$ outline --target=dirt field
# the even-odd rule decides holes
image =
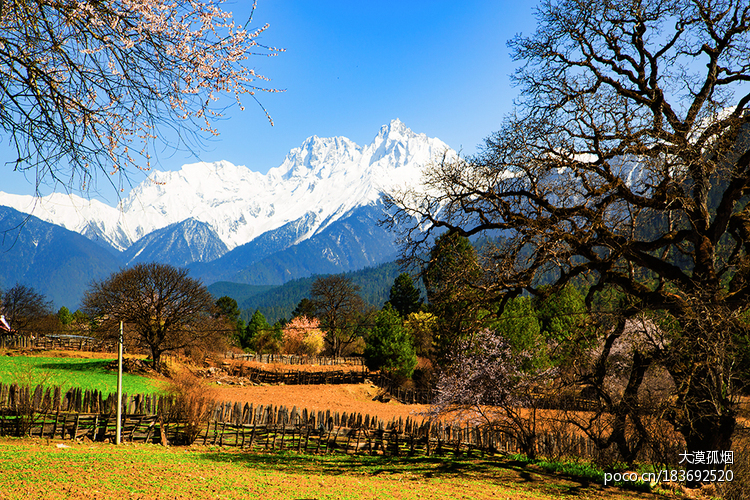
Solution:
[[[355,412],[377,417],[384,420],[401,417],[405,420],[408,417],[422,419],[417,413],[426,411],[428,407],[424,405],[405,405],[392,400],[388,404],[372,400],[380,391],[376,386],[364,384],[323,385],[253,386],[228,386],[209,384],[210,390],[219,401],[246,402],[256,405],[260,404],[292,407],[297,406],[298,409],[319,410],[327,410],[350,413]]]
[[[222,384],[222,376],[206,378],[204,382],[218,401],[238,402],[245,403],[293,407],[311,410],[327,410],[350,413],[354,412],[376,416],[385,421],[401,417],[405,419],[409,417],[421,419],[419,413],[427,410],[427,405],[405,405],[393,400],[387,403],[372,400],[381,392],[377,386],[370,384],[314,385],[263,385],[259,386],[247,385],[242,386]],[[364,367],[342,365],[336,366],[272,364],[234,361],[229,360],[222,365],[216,366],[228,372],[236,372],[237,365],[270,371],[288,372],[293,371],[361,371]],[[190,370],[194,373],[206,371],[202,370]]]

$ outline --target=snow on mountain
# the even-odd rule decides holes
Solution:
[[[32,215],[44,221],[52,223],[83,235],[93,241],[122,250],[130,246],[138,238],[133,238],[127,229],[123,213],[119,210],[94,199],[85,199],[75,195],[56,193],[40,198],[30,196],[10,194],[0,191],[0,205],[13,208],[23,213]]]
[[[208,224],[191,219],[187,219],[179,223],[172,224],[164,228],[155,230],[137,241],[126,250],[123,255],[127,264],[139,262],[148,262],[157,261],[177,266],[185,266],[194,262],[209,262],[222,256],[227,252],[226,245],[217,237],[212,229]]]
[[[85,235],[91,239],[104,241],[119,250],[124,250],[149,233],[189,219],[207,224],[230,250],[293,221],[307,221],[297,241],[303,241],[322,230],[354,208],[375,202],[382,192],[398,185],[418,183],[422,167],[451,148],[438,139],[415,133],[397,119],[382,127],[372,143],[363,147],[344,137],[323,138],[309,137],[301,146],[290,151],[280,166],[269,170],[266,175],[223,161],[186,164],[178,171],[154,171],[150,178],[134,188],[118,207],[112,207],[98,201],[84,199],[74,195],[56,194],[41,198],[0,193],[0,203]]]

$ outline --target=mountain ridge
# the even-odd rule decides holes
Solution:
[[[209,285],[217,281],[232,281],[255,285],[276,285],[315,275],[348,272],[379,265],[396,257],[396,236],[377,224],[384,216],[381,194],[391,188],[419,182],[423,167],[445,153],[454,154],[442,140],[415,133],[397,119],[381,128],[371,143],[362,147],[345,137],[321,138],[313,135],[287,154],[281,164],[264,174],[224,161],[185,164],[178,172],[155,172],[113,208],[96,199],[86,199],[58,192],[43,198],[25,197],[0,192],[0,204],[18,215],[4,220],[11,226],[0,226],[6,232],[19,217],[34,221],[32,234],[42,234],[40,223],[57,244],[57,251],[31,237],[20,237],[17,255],[45,258],[31,266],[7,260],[4,268],[0,268],[0,287],[11,286],[15,280],[35,287],[52,298],[57,305],[76,306],[88,282],[138,262],[154,261],[189,268],[191,275]]]
[[[155,171],[115,207],[93,200],[58,193],[42,198],[27,197],[0,192],[0,203],[79,233],[101,243],[105,242],[118,251],[124,251],[152,232],[189,219],[208,224],[229,251],[295,221],[306,219],[305,227],[292,244],[297,244],[324,230],[353,209],[377,201],[381,193],[394,187],[418,182],[422,167],[439,155],[452,150],[441,140],[413,132],[396,118],[383,126],[370,144],[361,147],[346,137],[321,138],[313,135],[288,153],[281,164],[264,174],[224,161],[191,163],[174,172]]]
[[[65,305],[73,309],[78,307],[78,302],[91,281],[105,278],[111,273],[119,269],[122,263],[121,259],[77,233],[28,215],[8,207],[0,207],[0,290],[4,290],[18,283],[30,286],[50,299],[56,306]]]

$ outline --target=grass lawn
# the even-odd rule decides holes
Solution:
[[[12,356],[0,355],[0,383],[7,384],[16,383],[33,387],[37,385],[52,386],[60,385],[65,390],[72,387],[100,391],[106,394],[116,392],[117,372],[106,370],[105,366],[114,358],[107,359],[60,357],[22,356],[16,355]],[[161,392],[165,382],[137,375],[123,374],[123,391],[128,394]]]
[[[164,448],[160,446],[124,444],[119,447],[107,444],[0,438],[0,499],[41,498],[49,499],[68,498],[92,499],[117,498],[157,499],[161,498],[282,499],[526,499],[591,498],[616,500],[667,497],[603,486],[597,482],[548,473],[533,465],[502,458],[451,459],[426,457],[414,458],[392,458],[338,455],[316,456],[291,453],[251,453],[215,447]]]

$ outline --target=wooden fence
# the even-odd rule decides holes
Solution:
[[[224,357],[228,359],[250,361],[262,363],[273,363],[295,365],[311,365],[334,366],[345,365],[364,366],[364,358],[360,357],[334,357],[312,356],[304,356],[281,354],[252,354],[227,352]]]
[[[5,349],[24,349],[57,350],[88,351],[97,352],[116,352],[117,348],[115,342],[107,342],[87,336],[65,335],[35,336],[19,335],[0,335],[0,348]]]
[[[292,408],[234,403],[219,403],[207,412],[198,426],[174,417],[181,407],[172,399],[163,395],[136,395],[123,397],[122,437],[124,441],[170,444],[185,444],[190,443],[236,447],[251,450],[269,450],[286,449],[309,453],[359,453],[393,455],[470,454],[474,452],[491,453],[500,452],[515,453],[523,451],[512,435],[490,428],[467,425],[453,425],[416,418],[396,419],[387,422],[369,415]],[[116,425],[116,398],[113,393],[105,397],[98,392],[75,389],[63,392],[59,388],[27,387],[0,385],[0,435],[100,441],[114,441]],[[561,432],[538,435],[537,443],[538,453],[551,456],[566,455],[594,458],[598,453],[592,441],[583,437]]]
[[[359,371],[344,371],[340,370],[322,371],[303,371],[299,370],[277,371],[264,370],[252,367],[239,367],[235,374],[245,377],[255,383],[298,385],[341,384],[360,384],[369,379],[370,373],[365,370]]]

